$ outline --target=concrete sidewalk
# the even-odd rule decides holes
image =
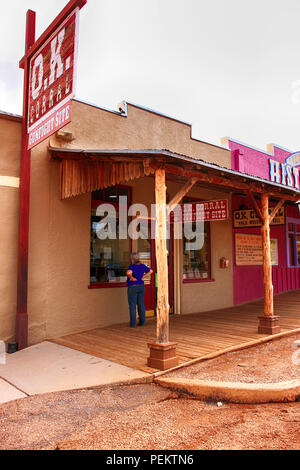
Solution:
[[[151,381],[152,375],[75,350],[46,341],[10,355],[6,355],[6,365],[0,365],[0,404],[27,396],[59,391],[69,390],[134,381]]]

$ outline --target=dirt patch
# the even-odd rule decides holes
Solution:
[[[175,395],[157,385],[146,385],[121,386],[102,389],[96,389],[53,393],[30,397],[5,404],[0,406],[0,450],[8,450],[15,449],[22,450],[46,448],[83,427],[91,420],[101,412],[110,412],[115,415],[123,410],[131,410],[145,403],[151,404]]]
[[[296,351],[292,349],[293,342],[300,339],[300,333],[299,334],[276,340],[251,348],[235,352],[229,353],[214,359],[206,361],[165,374],[164,377],[178,377],[230,382],[261,383],[267,383],[288,381],[296,379],[300,379],[300,364],[293,363],[292,354]],[[298,361],[300,361],[300,352],[298,355]]]
[[[152,384],[108,388],[104,390],[85,390],[70,392],[61,392],[28,398],[0,406],[0,449],[79,450],[83,449],[102,450],[168,450],[267,449],[300,450],[300,404],[241,405],[223,404],[220,408],[214,403],[208,403],[180,397]]]
[[[193,450],[248,449],[299,449],[300,435],[300,406],[295,404],[289,405],[250,406],[240,405],[225,405],[220,408],[213,404],[208,404],[194,400],[177,399],[151,405],[143,405],[131,412],[125,411],[118,413],[103,413],[95,418],[83,429],[57,444],[61,450],[79,449],[101,450],[110,450],[114,449],[125,450]]]

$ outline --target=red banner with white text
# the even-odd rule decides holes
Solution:
[[[44,140],[48,137],[67,124],[71,119],[71,101],[75,94],[76,69],[77,59],[78,36],[79,8],[76,8],[54,32],[34,55],[30,61],[30,66],[28,108],[28,150]]]

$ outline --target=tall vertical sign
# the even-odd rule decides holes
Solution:
[[[71,119],[71,100],[75,95],[76,72],[78,36],[79,8],[76,8],[32,57],[30,60],[29,81],[29,101],[27,121],[28,123],[28,149],[33,147],[67,124]]]
[[[86,4],[88,0],[70,0],[66,6],[36,42],[35,39],[35,31],[36,13],[30,10],[27,12],[26,27],[25,56],[20,60],[20,68],[24,69],[24,86],[23,109],[21,161],[20,170],[19,240],[18,247],[17,309],[16,314],[16,341],[20,351],[28,346],[28,265],[30,186],[31,149],[71,121],[71,101],[75,94],[76,63],[77,59],[79,10]]]

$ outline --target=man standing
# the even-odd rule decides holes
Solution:
[[[146,277],[152,274],[154,272],[149,267],[141,263],[138,253],[133,253],[131,257],[132,264],[129,267],[127,273],[127,287],[128,299],[130,318],[130,327],[136,327],[136,306],[138,306],[139,325],[144,326],[146,321],[144,300],[145,290],[144,281]]]

